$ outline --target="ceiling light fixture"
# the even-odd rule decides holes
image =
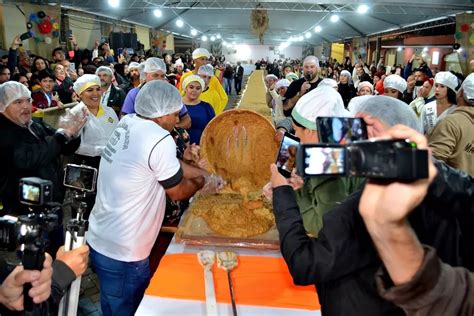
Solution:
[[[339,21],[339,16],[336,14],[335,14],[331,16],[330,19],[331,22],[335,23]]]
[[[159,18],[160,17],[162,16],[162,11],[158,9],[155,9],[153,12],[154,16]]]
[[[210,39],[213,43],[216,39],[216,37],[215,36],[211,36]]]
[[[112,7],[114,8],[118,8],[120,3],[119,0],[108,0],[108,4]]]
[[[183,20],[179,19],[177,20],[176,21],[176,25],[179,27],[183,27],[184,25],[184,24]]]
[[[318,25],[314,28],[314,32],[316,33],[320,33],[322,31],[322,27]]]
[[[311,32],[307,32],[305,35],[305,36],[307,39],[311,38],[312,35]]]
[[[217,34],[216,37],[217,39],[221,39],[221,35],[219,34]]]
[[[196,36],[198,33],[196,29],[192,29],[190,33],[191,33],[192,36]]]
[[[360,14],[364,14],[368,12],[369,8],[367,5],[363,4],[362,4],[358,6],[357,11]]]
[[[428,47],[424,47],[423,50],[423,52],[427,52],[428,51]]]
[[[397,50],[398,52],[402,51],[402,47],[398,47]]]
[[[298,38],[298,42],[299,40],[300,42],[304,40],[304,37],[303,36],[299,36]]]
[[[208,39],[206,35],[203,35],[201,38],[202,41],[206,42]]]

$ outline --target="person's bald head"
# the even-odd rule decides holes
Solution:
[[[303,62],[303,74],[306,81],[312,81],[317,78],[319,71],[319,61],[317,57],[315,56],[310,55],[305,58]]]

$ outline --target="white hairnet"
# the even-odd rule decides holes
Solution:
[[[318,86],[328,86],[334,88],[338,88],[338,84],[337,83],[334,79],[328,78],[324,78],[320,83]]]
[[[193,51],[192,56],[193,60],[203,57],[209,58],[210,56],[210,54],[208,50],[204,48],[198,48]]]
[[[352,99],[349,104],[349,108],[352,115],[363,112],[379,119],[388,125],[391,126],[398,124],[402,124],[418,131],[419,132],[423,132],[419,121],[414,111],[405,103],[395,98],[384,96],[360,96]]]
[[[154,57],[150,57],[145,61],[144,66],[144,72],[147,73],[152,73],[160,71],[166,74],[166,70],[167,71],[165,62],[162,59]]]
[[[139,68],[140,66],[140,64],[136,62],[130,62],[130,64],[128,66],[129,70],[135,68]]]
[[[316,117],[349,117],[349,112],[345,110],[343,101],[339,93],[334,88],[327,86],[318,86],[317,88],[307,93],[300,98],[293,109],[292,114],[293,119],[303,126],[312,130],[316,130]]]
[[[74,83],[73,88],[77,95],[80,96],[82,92],[91,87],[96,85],[100,87],[101,85],[100,78],[96,75],[88,74],[84,74],[84,75],[78,78]]]
[[[435,83],[438,83],[446,86],[455,92],[457,92],[457,88],[459,84],[458,78],[453,74],[452,73],[447,71],[443,71],[436,74],[435,79]]]
[[[189,83],[194,82],[198,82],[201,86],[202,89],[204,89],[205,85],[204,80],[200,77],[196,75],[190,75],[185,78],[182,84],[182,88],[185,90]]]
[[[101,66],[99,67],[98,67],[95,73],[97,76],[100,72],[104,72],[111,77],[113,77],[113,72],[110,67],[105,66]]]
[[[154,80],[149,82],[148,82],[142,87],[137,95],[135,102],[135,110],[137,114],[147,118],[155,118],[160,117],[179,111],[183,105],[181,96],[178,90],[172,85],[167,82],[160,80]]]
[[[372,95],[374,91],[374,87],[370,82],[366,81],[363,81],[361,82],[360,82],[357,88],[357,91],[359,91],[364,87],[369,87],[370,91],[371,89]]]
[[[177,59],[175,62],[175,66],[182,65],[180,66],[184,66],[184,64],[181,59],[182,58]]]
[[[407,82],[401,76],[394,74],[393,74],[386,77],[383,82],[384,88],[389,88],[397,90],[401,93],[403,94],[407,87]]]
[[[312,55],[308,56],[303,60],[303,65],[306,64],[313,63],[317,66],[319,67],[319,61],[317,57]]]
[[[144,69],[145,65],[145,62],[141,62],[143,63],[140,63],[138,69],[139,69],[140,77],[140,81],[146,80],[145,79],[145,73]]]
[[[466,77],[462,85],[464,99],[469,102],[471,103],[474,102],[474,73],[471,73],[470,75]]]
[[[213,76],[214,74],[214,69],[212,65],[208,64],[202,66],[200,66],[198,70],[198,74],[200,75]]]
[[[27,89],[25,85],[15,81],[8,81],[0,85],[0,113],[5,111],[6,109],[12,102],[21,98],[31,98],[31,92]]]
[[[266,75],[265,80],[266,81],[271,80],[269,79],[278,80],[278,77],[277,76],[273,74],[268,74],[270,75]]]
[[[349,71],[347,70],[343,70],[340,72],[340,76],[347,76],[345,77],[351,78],[351,75]]]
[[[290,81],[286,79],[282,79],[278,81],[275,86],[275,90],[279,91],[278,90],[279,88],[284,87],[289,87],[290,83]]]

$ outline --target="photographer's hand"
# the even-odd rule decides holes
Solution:
[[[423,250],[407,220],[407,216],[415,207],[421,203],[427,192],[429,185],[438,173],[429,155],[428,159],[429,167],[429,177],[409,183],[394,182],[387,184],[383,184],[370,181],[366,184],[359,203],[359,211],[390,276],[395,284],[401,284],[409,281],[420,267],[423,256]],[[395,139],[409,139],[417,144],[417,149],[428,149],[427,140],[423,135],[405,126],[397,125],[387,131],[386,136]]]
[[[52,266],[52,258],[47,254],[44,262],[42,271],[28,270],[24,270],[22,266],[17,266],[4,281],[0,288],[0,297],[1,303],[11,310],[20,311],[24,309],[23,302],[24,302],[23,295],[23,285],[26,283],[31,283],[32,287],[28,293],[36,304],[43,302],[50,296],[51,290]]]
[[[56,254],[56,260],[59,260],[63,262],[75,273],[76,277],[81,276],[86,270],[88,266],[89,247],[87,245],[83,245],[71,251],[65,251],[64,245],[59,248]]]
[[[285,185],[289,185],[289,183],[287,179],[279,172],[277,167],[276,164],[271,164],[270,168],[271,174],[271,181],[272,187],[273,189],[277,187]]]

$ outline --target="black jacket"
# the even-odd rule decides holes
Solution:
[[[340,94],[343,100],[345,108],[347,108],[351,99],[356,96],[356,90],[354,86],[349,82],[346,84],[339,83],[338,87],[338,91]]]
[[[306,234],[292,188],[286,185],[275,189],[273,195],[273,203],[277,226],[280,235],[281,251],[296,285],[316,284],[323,315],[403,315],[403,311],[380,297],[377,292],[374,275],[381,263],[358,210],[361,191],[355,193],[323,217],[323,226],[317,238],[309,238]],[[459,249],[460,239],[459,221],[465,220],[465,210],[469,208],[472,215],[472,178],[464,174],[460,174],[441,164],[437,164],[440,173],[431,186],[427,196],[420,206],[413,212],[410,221],[421,242],[437,248],[440,258],[445,262],[458,267],[462,263]]]
[[[62,183],[62,171],[61,154],[66,155],[71,155],[76,151],[80,144],[80,138],[74,139],[68,142],[64,136],[42,123],[32,122],[29,128],[24,128],[17,125],[7,119],[4,115],[0,114],[0,198],[3,202],[4,210],[12,214],[22,214],[26,208],[19,203],[18,194],[19,179],[26,177],[38,177],[43,179],[52,181],[53,187],[53,202],[57,202],[62,203],[64,194]]]

